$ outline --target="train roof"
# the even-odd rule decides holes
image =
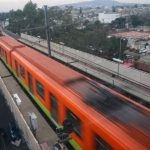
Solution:
[[[8,36],[0,36],[0,41],[4,44],[10,48],[11,51],[13,48],[21,47],[24,47],[25,45],[19,42]]]
[[[149,111],[145,111],[140,107],[139,107],[130,101],[129,101],[123,97],[122,97],[111,92],[112,91],[107,89],[103,86],[101,86],[95,82],[91,80],[87,80],[85,77],[85,79],[81,79],[68,82],[67,85],[68,86],[79,94],[83,99],[86,104],[92,107],[98,112],[102,114],[108,119],[114,122],[122,125],[125,126],[131,127],[132,125],[136,128],[137,127],[139,127],[141,131],[149,135],[150,137],[150,115]]]
[[[56,60],[51,59],[48,57],[36,51],[35,52],[32,48],[26,47],[24,47],[20,49],[18,48],[17,47],[16,52],[31,63],[32,64],[33,64],[39,69],[44,72],[47,76],[51,78],[57,82],[60,82],[58,83],[63,84],[68,81],[73,79],[82,78],[83,76],[83,75],[73,70],[68,67],[65,66],[60,63],[55,61]]]

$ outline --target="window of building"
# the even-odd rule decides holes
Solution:
[[[22,76],[25,80],[25,71],[24,67],[20,65],[20,72],[21,78]]]
[[[69,110],[67,110],[67,117],[69,120],[70,118],[73,124],[73,130],[77,135],[81,137],[81,121],[74,113]]]
[[[58,121],[58,102],[56,97],[50,93],[49,96],[50,96],[51,108],[51,112],[52,116],[57,123]]]
[[[96,147],[95,150],[112,150],[111,146],[100,137],[98,136],[96,136],[95,139],[96,143]]]
[[[45,100],[45,93],[44,86],[38,81],[36,81],[36,90],[38,95],[44,100]]]

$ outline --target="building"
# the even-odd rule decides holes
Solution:
[[[139,59],[139,60],[135,62],[135,68],[138,68],[136,69],[142,70],[146,72],[150,73],[150,55],[143,57]]]
[[[116,19],[122,16],[118,13],[99,13],[99,21],[103,23],[110,23]]]
[[[135,30],[140,31],[146,32],[150,32],[150,26],[139,26],[135,28]]]

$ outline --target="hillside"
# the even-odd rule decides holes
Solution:
[[[84,8],[89,7],[93,7],[106,6],[110,7],[114,5],[119,5],[120,3],[114,0],[90,0],[92,1],[82,2],[70,4],[66,5],[69,6],[74,6],[75,8],[84,7]]]

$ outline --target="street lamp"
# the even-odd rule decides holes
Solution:
[[[125,41],[127,39],[122,38],[124,39],[120,38],[120,43],[119,56],[120,61],[121,60],[122,48],[122,40]]]
[[[113,58],[113,62],[114,61],[118,63],[118,71],[117,72],[119,77],[120,64],[120,63],[124,63],[123,62],[121,59],[122,47],[122,40],[124,40],[126,39],[122,39],[120,36],[120,43],[119,54],[118,58]],[[109,39],[113,37],[114,36],[108,35],[107,38]]]
[[[62,52],[64,55],[64,47],[65,43],[61,42],[58,43],[62,46]]]

